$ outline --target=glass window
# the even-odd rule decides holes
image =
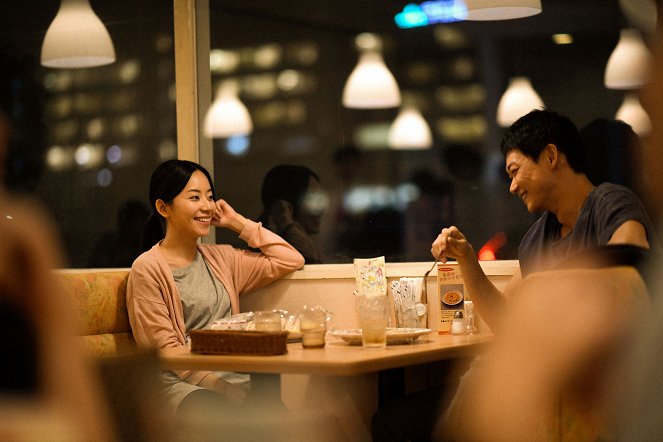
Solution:
[[[319,231],[312,236],[326,263],[351,262],[352,258],[385,255],[388,261],[431,261],[430,244],[442,227],[457,224],[485,259],[516,259],[519,241],[537,215],[528,213],[518,198],[509,194],[499,142],[505,129],[496,123],[497,104],[512,77],[527,77],[547,107],[571,117],[580,128],[597,118],[613,118],[624,93],[604,88],[603,73],[624,21],[616,1],[544,2],[543,13],[529,18],[490,22],[459,22],[399,30],[394,20],[405,2],[252,2],[230,0],[210,2],[212,90],[231,84],[251,115],[254,130],[250,135],[214,139],[214,167],[219,193],[246,216],[257,220],[263,210],[260,185],[270,168],[282,164],[302,165],[314,170],[327,197]],[[403,103],[418,109],[433,133],[429,149],[396,149],[389,143],[389,131],[400,109],[351,109],[342,105],[343,88],[358,59],[357,36],[368,31],[381,40],[382,57],[398,83]],[[217,231],[217,240],[242,245],[233,235]],[[572,45],[566,40],[552,37],[563,32],[571,35]]]
[[[175,113],[175,89],[172,1],[142,0],[138,2],[92,0],[90,4],[109,32],[114,45],[117,61],[105,66],[76,69],[47,68],[40,65],[41,46],[47,29],[58,11],[60,0],[11,0],[3,3],[3,12],[0,16],[0,70],[3,104],[8,110],[14,126],[12,142],[8,158],[8,184],[11,189],[38,199],[55,220],[62,235],[68,267],[128,267],[137,253],[138,232],[146,215],[147,195],[150,173],[161,160],[177,157]]]

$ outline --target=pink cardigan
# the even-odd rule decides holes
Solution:
[[[139,345],[163,348],[183,346],[186,342],[186,333],[181,300],[170,268],[161,252],[159,243],[142,254],[134,261],[129,275],[126,294],[129,318],[134,338]],[[214,274],[224,285],[230,297],[232,314],[240,313],[239,295],[265,285],[303,266],[304,258],[295,249],[279,236],[264,228],[258,223],[248,220],[239,236],[253,248],[259,248],[262,253],[236,249],[229,245],[217,245],[199,244],[198,249],[210,266]],[[177,372],[181,379],[197,385],[208,372],[187,372]]]

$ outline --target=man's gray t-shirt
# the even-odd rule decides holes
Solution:
[[[519,258],[522,277],[534,271],[553,267],[565,259],[585,250],[607,244],[618,227],[628,220],[638,221],[645,227],[650,247],[657,248],[658,241],[651,221],[643,205],[633,191],[624,186],[608,183],[603,183],[592,190],[583,204],[573,229],[562,239],[561,234],[561,225],[553,213],[546,212],[536,221],[523,238],[519,247]]]

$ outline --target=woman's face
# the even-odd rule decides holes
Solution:
[[[213,213],[215,207],[211,185],[203,172],[196,170],[191,176],[187,184],[184,188],[173,200],[171,204],[166,204],[164,210],[166,214],[162,213],[167,221],[167,234],[176,234],[179,236],[197,238],[208,235]]]
[[[321,219],[327,207],[328,201],[326,194],[322,190],[319,181],[312,176],[309,179],[309,183],[307,191],[303,198],[300,208],[295,220],[301,225],[308,234],[317,234],[320,229]]]

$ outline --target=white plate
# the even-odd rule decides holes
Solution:
[[[430,333],[433,330],[425,328],[387,328],[387,345],[410,343],[417,339],[419,336]],[[343,340],[354,345],[362,343],[362,333],[361,329],[343,329],[341,330],[334,330],[329,332],[330,335]]]

